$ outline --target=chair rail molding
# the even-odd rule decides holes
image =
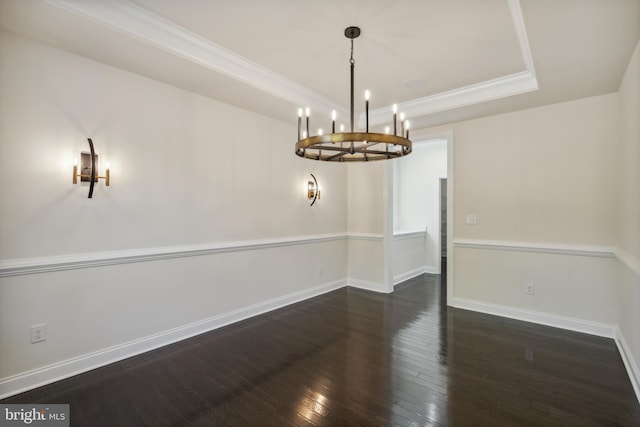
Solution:
[[[620,248],[616,248],[614,252],[617,259],[629,269],[637,276],[640,277],[640,259],[636,258],[630,253],[625,250]]]
[[[56,271],[112,265],[143,262],[186,257],[201,256],[222,253],[266,249],[287,246],[294,246],[346,239],[347,233],[335,233],[331,234],[300,236],[266,239],[207,243],[188,245],[147,248],[80,254],[74,254],[45,257],[0,260],[0,278],[27,274],[44,273]]]
[[[502,241],[475,239],[454,239],[453,244],[454,248],[466,248],[484,250],[498,250],[503,251],[528,252],[550,254],[612,258],[616,258],[616,248],[607,246],[580,245],[559,243],[524,242],[510,241]]]

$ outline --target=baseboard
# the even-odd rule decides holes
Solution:
[[[438,271],[436,267],[431,266],[427,266],[425,267],[424,268],[424,273],[433,274],[441,274],[441,271]]]
[[[394,277],[394,286],[402,282],[418,276],[425,273],[427,269],[425,268],[427,267],[421,267],[401,274]]]
[[[512,307],[493,304],[461,298],[454,298],[451,305],[454,307],[525,321],[593,335],[610,338],[615,338],[616,334],[616,326],[612,325],[550,314]]]
[[[621,331],[617,327],[616,330],[615,341],[624,364],[638,400],[640,403],[640,370],[626,341]]]
[[[26,391],[103,366],[219,328],[267,312],[347,286],[346,280],[339,280],[296,292],[193,323],[95,352],[70,359],[6,378],[0,380],[0,399]]]
[[[381,293],[389,293],[389,292],[382,283],[366,281],[365,280],[355,279],[350,278],[347,282],[347,286],[365,290],[370,291]]]

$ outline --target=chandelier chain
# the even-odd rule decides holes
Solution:
[[[355,64],[354,55],[354,40],[352,37],[351,42],[351,49],[350,64]]]

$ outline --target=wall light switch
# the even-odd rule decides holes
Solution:
[[[466,217],[466,224],[471,225],[476,225],[478,221],[478,218],[476,214],[468,214]]]

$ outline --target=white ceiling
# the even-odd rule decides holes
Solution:
[[[344,37],[344,29],[352,24],[362,28],[362,34],[355,42],[356,80],[356,112],[363,112],[363,90],[371,89],[371,123],[382,125],[390,119],[390,105],[396,102],[412,121],[413,129],[616,91],[633,50],[640,37],[640,0],[338,0],[0,0],[0,28],[133,72],[294,124],[298,106],[311,106],[315,116],[327,121],[331,110],[336,109],[343,120],[348,121],[350,41]]]

